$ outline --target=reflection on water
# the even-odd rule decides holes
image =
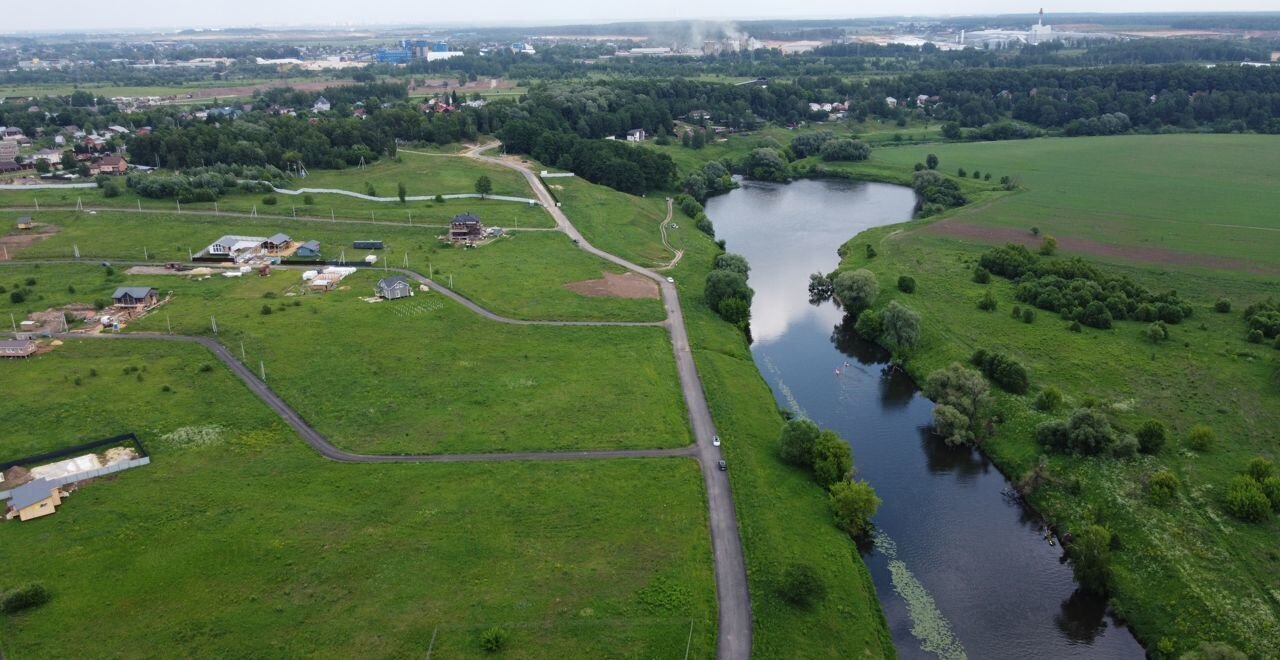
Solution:
[[[801,411],[823,427],[837,430],[852,445],[858,476],[871,482],[884,502],[875,520],[880,538],[894,545],[891,558],[881,548],[862,547],[900,657],[1010,660],[1026,658],[1143,658],[1143,651],[1125,628],[1107,620],[1105,603],[1077,591],[1069,566],[1061,562],[1061,548],[1046,544],[1040,520],[1004,493],[1009,484],[982,454],[972,449],[949,447],[929,432],[932,405],[902,371],[888,365],[885,352],[842,327],[842,312],[832,304],[810,305],[807,290],[809,273],[832,271],[838,263],[837,248],[861,230],[910,218],[915,196],[909,189],[881,184],[802,180],[788,185],[746,183],[743,188],[708,202],[707,212],[730,251],[745,255],[751,264],[750,284],[757,292],[752,308],[753,356],[781,405]]]

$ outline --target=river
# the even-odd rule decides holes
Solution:
[[[877,347],[838,330],[843,313],[829,302],[815,307],[806,299],[809,273],[832,271],[838,263],[837,247],[864,229],[909,220],[915,201],[913,190],[899,186],[858,182],[803,180],[785,185],[741,181],[742,188],[708,201],[707,212],[729,251],[744,255],[751,264],[753,357],[781,405],[841,434],[852,445],[856,475],[870,482],[884,502],[874,520],[877,530],[875,547],[863,550],[900,657],[906,659],[1144,658],[1144,652],[1127,628],[1116,623],[1101,600],[1079,593],[1059,547],[1048,545],[1037,516],[1004,494],[1010,484],[979,451],[946,446],[927,431],[933,405],[901,371],[886,368],[887,355]]]

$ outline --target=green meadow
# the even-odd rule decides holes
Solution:
[[[906,362],[917,381],[952,362],[966,362],[976,348],[1002,352],[1027,367],[1033,388],[1026,397],[997,393],[993,410],[1000,423],[982,448],[1014,482],[1032,470],[1044,452],[1033,439],[1036,425],[1086,405],[1104,410],[1116,426],[1129,434],[1150,418],[1169,428],[1170,440],[1160,453],[1128,459],[1046,456],[1050,478],[1029,500],[1064,532],[1099,522],[1114,532],[1112,604],[1157,657],[1174,657],[1206,640],[1226,640],[1252,657],[1264,657],[1280,644],[1280,557],[1275,551],[1280,529],[1275,517],[1255,525],[1231,518],[1222,504],[1227,483],[1256,455],[1280,461],[1276,430],[1280,423],[1280,352],[1268,344],[1248,344],[1241,309],[1276,294],[1274,273],[1280,272],[1280,226],[1273,208],[1280,199],[1280,141],[1271,136],[1178,135],[1043,140],[876,150],[867,165],[909,172],[911,164],[934,152],[948,174],[958,167],[1018,177],[1021,190],[929,220],[867,231],[847,243],[841,268],[869,268],[880,277],[879,307],[894,299],[917,310],[922,318],[922,343]],[[1060,240],[1057,259],[1082,257],[1158,291],[1175,290],[1194,307],[1194,316],[1170,327],[1170,340],[1154,346],[1142,336],[1145,323],[1119,321],[1109,330],[1070,331],[1059,315],[1037,309],[1033,324],[1012,319],[1013,283],[995,276],[988,286],[971,281],[977,258],[1004,234],[956,236],[954,225],[1014,230],[1015,239],[1035,244],[1031,226]],[[1148,498],[1146,482],[1159,469],[1170,469],[1181,483],[1173,503],[1157,506]],[[1037,391],[1053,385],[1065,394],[1066,405],[1051,414],[1030,406]],[[1194,451],[1185,440],[1196,423],[1213,427],[1218,441],[1207,451]],[[995,312],[980,311],[975,303],[989,289],[999,303]],[[918,284],[913,295],[896,290],[897,277],[910,274]],[[1216,313],[1212,307],[1221,297],[1232,301],[1232,312]],[[868,260],[863,245],[874,245],[879,255]]]
[[[79,656],[88,648],[102,657],[425,657],[491,657],[480,646],[483,632],[498,628],[506,637],[504,657],[681,657],[712,658],[715,642],[714,587],[705,503],[697,465],[686,459],[467,464],[342,464],[321,459],[200,346],[167,342],[80,340],[33,359],[0,362],[0,455],[13,457],[124,431],[136,432],[152,453],[152,464],[93,482],[65,499],[57,514],[27,523],[0,523],[0,590],[38,580],[53,594],[50,603],[0,620],[0,648],[11,658]]]
[[[379,160],[362,168],[350,168],[342,170],[313,170],[307,177],[293,180],[291,188],[335,188],[366,194],[368,184],[373,186],[377,196],[397,197],[398,184],[404,183],[407,196],[468,193],[474,193],[476,182],[480,176],[488,176],[492,184],[492,194],[531,197],[529,188],[523,176],[514,170],[467,158],[436,155],[425,155],[412,148],[406,148],[396,158]]]

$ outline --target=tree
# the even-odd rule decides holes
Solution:
[[[1081,408],[1072,413],[1071,417],[1065,421],[1052,421],[1043,423],[1037,427],[1036,434],[1037,441],[1047,449],[1081,456],[1098,454],[1113,448],[1117,440],[1115,432],[1109,421],[1103,413],[1092,408]]]
[[[929,374],[926,380],[924,390],[926,396],[935,402],[949,407],[960,413],[968,422],[970,431],[975,431],[989,401],[990,386],[981,373],[957,362]]]
[[[1053,386],[1047,386],[1038,394],[1033,403],[1034,408],[1042,412],[1054,412],[1062,403],[1064,398],[1062,392],[1057,388]]]
[[[745,276],[749,274],[750,268],[748,262],[742,255],[731,253],[724,253],[717,256],[714,262],[714,268],[732,271]]]
[[[942,134],[945,139],[952,140],[956,140],[962,138],[962,132],[960,124],[956,122],[948,122],[943,124],[942,129]]]
[[[845,309],[847,313],[852,315],[871,305],[879,294],[879,285],[875,274],[865,269],[859,269],[854,271],[842,271],[836,277],[833,283],[834,296]]]
[[[1231,301],[1225,298],[1220,298],[1215,302],[1214,311],[1220,313],[1229,313],[1231,310]]]
[[[1247,655],[1229,644],[1224,642],[1201,642],[1196,649],[1181,655],[1179,660],[1249,660]]]
[[[780,452],[783,459],[791,464],[808,467],[812,465],[815,445],[820,433],[819,427],[812,421],[805,419],[794,419],[788,421],[783,428],[779,440]]]
[[[916,289],[916,281],[911,276],[901,275],[898,280],[897,286],[900,291],[906,293],[914,293]]]
[[[49,172],[51,168],[49,161],[42,159],[37,159],[34,164],[34,167],[37,173],[41,174],[45,174]]]
[[[810,275],[810,281],[808,289],[810,303],[817,304],[831,299],[833,295],[834,291],[832,282],[822,273],[814,273]]]
[[[1106,528],[1097,524],[1091,525],[1075,536],[1069,548],[1074,576],[1083,588],[1094,593],[1105,594],[1111,573],[1110,564],[1110,556],[1112,540],[1112,533]]]
[[[871,149],[865,142],[848,139],[837,139],[826,142],[820,149],[820,155],[823,161],[861,161],[866,160],[870,157]]]
[[[946,444],[954,446],[967,444],[973,442],[975,438],[971,428],[971,421],[957,409],[947,404],[937,404],[933,411],[933,423],[934,433],[943,438]]]
[[[1152,344],[1157,344],[1169,340],[1169,332],[1166,324],[1162,321],[1157,320],[1146,327],[1142,333],[1144,338]]]
[[[979,300],[977,304],[978,309],[985,311],[995,311],[997,307],[998,303],[991,290],[987,289]]]
[[[751,306],[749,302],[741,298],[733,297],[720,302],[718,312],[721,317],[726,321],[740,328],[745,330],[750,321],[751,311]]]
[[[1139,444],[1140,451],[1147,454],[1155,454],[1159,452],[1167,441],[1167,432],[1165,426],[1157,420],[1146,420],[1139,428],[1136,434]]]
[[[704,295],[708,305],[714,310],[719,312],[722,301],[733,298],[737,298],[750,303],[754,293],[747,283],[747,278],[742,274],[731,270],[717,269],[711,271],[707,277],[704,290]]]
[[[70,150],[66,150],[61,153],[60,162],[63,170],[70,171],[77,169],[78,162],[74,152]]]
[[[1241,475],[1233,478],[1228,484],[1224,502],[1225,507],[1230,514],[1243,521],[1256,523],[1264,521],[1271,512],[1271,504],[1261,486],[1258,482],[1247,476]]]
[[[824,430],[819,435],[814,445],[813,454],[813,467],[815,480],[824,487],[828,487],[833,484],[848,478],[852,469],[852,456],[850,446],[839,437],[834,431]]]
[[[974,269],[972,278],[973,282],[980,284],[987,284],[990,282],[991,276],[990,272],[985,268],[981,266],[978,266]]]
[[[857,334],[863,338],[870,341],[875,341],[879,339],[883,332],[883,325],[880,315],[873,309],[868,308],[863,310],[858,316],[855,322],[854,329]]]
[[[832,485],[829,492],[829,503],[838,526],[852,537],[865,536],[871,529],[871,519],[879,508],[881,501],[867,482],[859,480],[843,480]]]
[[[1148,497],[1153,504],[1162,505],[1170,501],[1176,496],[1179,485],[1177,478],[1169,469],[1161,469],[1151,475],[1148,481]]]
[[[1039,254],[1043,256],[1051,256],[1056,253],[1057,247],[1057,240],[1052,236],[1045,236],[1038,250]]]
[[[939,165],[939,158],[935,154],[929,153],[926,158],[926,167],[930,170],[936,170]]]
[[[890,302],[880,316],[882,328],[881,343],[895,355],[911,351],[919,343],[920,335],[920,317],[918,313],[895,300]]]
[[[482,175],[475,181],[475,191],[484,197],[492,192],[493,186],[490,178],[486,175]]]
[[[810,564],[802,563],[796,563],[787,567],[783,573],[779,588],[780,595],[789,603],[797,607],[806,608],[817,602],[824,600],[826,596],[826,587],[818,573]]]
[[[402,204],[406,202],[407,192],[406,186],[402,182],[397,184],[397,193],[399,200]]]
[[[1275,464],[1271,461],[1261,456],[1255,456],[1248,464],[1245,473],[1260,484],[1269,478],[1273,477],[1275,472]]]
[[[785,182],[789,180],[789,173],[787,163],[777,150],[769,148],[759,148],[750,152],[744,162],[744,168],[750,178],[764,181]]]

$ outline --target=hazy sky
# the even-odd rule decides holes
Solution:
[[[108,6],[97,0],[63,0],[54,11],[40,10],[28,2],[25,9],[11,8],[3,13],[0,32],[66,30],[106,30],[124,28],[266,26],[295,25],[375,25],[398,24],[448,25],[467,24],[536,24],[656,19],[711,18],[719,19],[844,17],[898,15],[909,12],[914,15],[1034,13],[1044,0],[972,0],[964,1],[922,0],[900,4],[822,0],[639,0],[551,0],[543,3],[520,0],[486,0],[479,2],[425,2],[421,0],[376,0],[372,2],[353,2],[349,0],[227,0],[200,1],[178,0],[139,0]],[[1278,7],[1274,0],[1219,0],[1210,4],[1202,0],[1080,0],[1064,6],[1044,6],[1048,16],[1055,12],[1275,11]]]

